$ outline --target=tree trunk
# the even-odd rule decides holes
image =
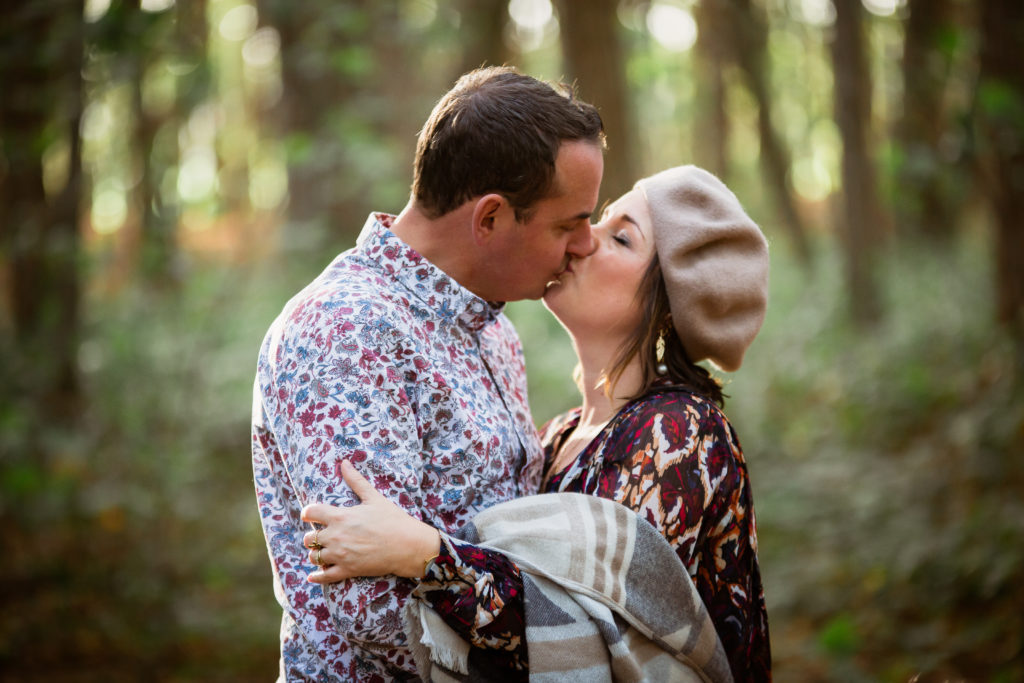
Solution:
[[[835,113],[843,144],[842,164],[843,200],[841,211],[846,252],[848,283],[853,320],[860,325],[868,325],[881,318],[881,303],[874,272],[876,249],[882,238],[875,173],[868,151],[868,132],[871,108],[870,85],[863,39],[862,18],[863,9],[859,0],[832,0],[836,10],[835,33],[832,46],[835,77]]]
[[[288,154],[289,219],[301,225],[328,218],[328,208],[338,189],[341,161],[340,154],[334,153],[336,142],[327,131],[330,110],[352,94],[346,86],[346,80],[331,66],[330,53],[340,45],[355,44],[353,37],[341,34],[335,22],[326,22],[321,14],[330,10],[307,3],[294,3],[289,0],[259,0],[258,5],[261,22],[272,26],[279,32],[283,95],[267,117],[275,135],[285,142]],[[310,53],[319,53],[315,59],[310,57]],[[352,12],[363,11],[357,7]]]
[[[564,62],[568,78],[577,80],[579,96],[597,107],[601,114],[608,142],[601,195],[612,200],[631,188],[637,177],[633,123],[629,108],[624,67],[624,57],[616,9],[617,0],[562,0],[556,3],[559,14]]]
[[[693,148],[696,163],[712,172],[728,184],[729,167],[727,154],[729,130],[729,121],[726,111],[726,85],[723,73],[729,56],[729,47],[725,44],[729,31],[723,20],[722,3],[718,0],[701,0],[695,9],[698,31],[694,63],[696,87]]]
[[[460,35],[465,37],[462,43],[463,53],[459,75],[482,66],[499,66],[510,62],[514,56],[506,43],[504,33],[508,18],[508,0],[463,0],[460,5],[460,12],[462,19],[460,26]]]
[[[1024,42],[1024,5],[1017,0],[983,0],[980,7],[981,43],[978,117],[982,138],[981,161],[986,171],[983,184],[990,195],[996,226],[996,248],[997,312],[998,320],[1010,329],[1024,355],[1024,71],[1021,67],[1020,47]]]
[[[758,104],[758,128],[761,145],[760,159],[765,181],[774,197],[784,225],[787,229],[798,259],[806,268],[811,266],[812,256],[806,228],[796,208],[790,178],[790,161],[789,154],[771,119],[771,98],[767,81],[766,53],[767,27],[764,18],[756,15],[750,0],[729,0],[730,17],[723,23],[732,26],[733,44],[733,56],[743,75],[748,89]]]
[[[391,171],[379,157],[368,158],[363,150],[392,144],[388,133],[409,116],[410,83],[417,77],[401,35],[399,14],[396,0],[352,0],[325,5],[276,0],[258,0],[262,23],[275,27],[280,36],[283,96],[264,119],[284,143],[288,154],[289,220],[297,225],[329,227],[331,235],[355,237],[369,210],[387,209],[367,204],[381,178]],[[403,150],[412,149],[414,127],[396,144]],[[378,164],[377,168],[367,168],[367,161]]]
[[[133,189],[133,204],[138,216],[138,248],[139,270],[144,280],[152,285],[169,286],[177,284],[176,262],[177,258],[176,232],[178,223],[177,204],[164,202],[160,186],[165,171],[178,164],[179,158],[176,135],[172,144],[163,149],[156,148],[157,136],[162,127],[170,126],[177,129],[182,118],[182,112],[190,110],[195,98],[192,88],[185,87],[187,94],[184,103],[179,97],[169,111],[155,115],[145,110],[143,99],[144,81],[149,64],[146,56],[152,51],[154,38],[147,40],[145,36],[155,34],[160,22],[175,20],[176,30],[173,38],[177,44],[167,48],[176,50],[183,58],[203,63],[205,59],[203,52],[195,52],[193,41],[197,40],[205,47],[206,20],[203,14],[199,25],[195,23],[196,8],[205,9],[205,2],[191,2],[187,8],[176,6],[173,11],[154,16],[142,10],[140,0],[131,0],[128,26],[136,28],[132,34],[143,38],[128,42],[121,48],[127,51],[128,69],[132,83],[132,151],[139,181]],[[197,67],[196,71],[179,79],[184,83],[197,79],[196,73],[204,70]]]
[[[943,178],[951,172],[943,160],[939,149],[942,135],[947,128],[943,97],[950,67],[950,56],[941,47],[942,31],[947,28],[950,17],[950,0],[908,0],[909,16],[905,25],[905,37],[902,68],[904,89],[903,100],[903,114],[897,133],[904,157],[898,172],[897,180],[900,190],[897,206],[900,216],[899,225],[932,241],[949,242],[954,233],[954,224],[943,187]]]
[[[82,107],[83,7],[81,0],[65,0],[57,4],[22,3],[18,8],[5,7],[0,14],[0,40],[8,57],[0,63],[0,80],[4,85],[4,96],[0,98],[0,138],[7,168],[0,182],[0,242],[9,265],[9,299],[16,357],[5,360],[16,394],[30,402],[37,416],[49,416],[64,422],[73,416],[78,397],[77,349],[79,320],[78,231],[81,176],[79,127]],[[42,155],[54,130],[68,142],[69,154],[66,184],[48,198],[44,188]]]

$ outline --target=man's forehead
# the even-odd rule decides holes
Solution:
[[[589,217],[596,207],[598,190],[603,168],[603,153],[601,147],[596,144],[583,141],[570,141],[562,144],[556,162],[550,189],[546,198],[549,202],[559,202],[558,212],[565,215],[560,217],[567,220]]]

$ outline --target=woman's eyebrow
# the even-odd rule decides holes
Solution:
[[[644,231],[640,228],[639,223],[632,217],[629,214],[623,213],[620,218],[634,225],[643,240],[646,241],[646,236],[644,235]]]

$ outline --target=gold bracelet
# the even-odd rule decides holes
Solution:
[[[438,553],[428,558],[424,561],[423,570],[421,574],[421,578],[426,576],[428,567],[431,562],[438,558],[440,553]]]

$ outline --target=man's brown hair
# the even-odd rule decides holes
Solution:
[[[528,219],[532,205],[552,193],[556,159],[561,143],[569,141],[587,141],[604,146],[603,124],[595,107],[577,99],[572,88],[564,85],[554,86],[522,74],[510,67],[486,67],[464,74],[435,107],[419,135],[412,190],[415,200],[431,219],[445,215],[473,197],[493,192],[506,196],[519,221]]]

